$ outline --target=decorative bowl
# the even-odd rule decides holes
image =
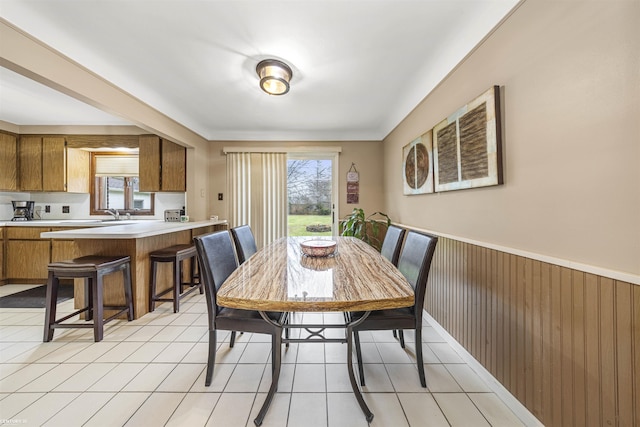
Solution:
[[[308,241],[301,242],[300,245],[302,252],[306,255],[312,257],[325,257],[334,254],[336,248],[337,242],[330,240],[306,240]]]

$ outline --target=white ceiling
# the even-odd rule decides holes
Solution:
[[[377,0],[295,0],[285,1],[149,0],[127,1],[101,0],[0,0],[1,17],[209,140],[381,140],[510,12],[518,0]],[[5,69],[0,69],[0,120],[19,125],[119,125],[127,123]],[[283,59],[293,70],[290,93],[280,97],[266,95],[259,88],[255,65],[264,58]]]

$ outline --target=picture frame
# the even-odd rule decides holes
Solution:
[[[447,117],[433,128],[434,183],[436,192],[448,191],[471,188],[490,186],[503,184],[500,96],[499,86],[494,86],[489,89]]]
[[[403,147],[403,161],[402,165],[403,181],[403,195],[409,195],[427,194],[434,192],[433,180],[434,176],[433,169],[432,131],[430,130]]]

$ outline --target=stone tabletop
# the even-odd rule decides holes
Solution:
[[[333,257],[309,257],[301,253],[300,242],[318,237],[281,238],[252,256],[231,275],[217,292],[218,305],[234,308],[267,311],[360,311],[406,307],[414,305],[414,291],[398,269],[372,247],[360,240],[352,237],[337,237],[337,250]]]

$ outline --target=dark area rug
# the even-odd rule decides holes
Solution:
[[[0,308],[44,308],[46,301],[46,292],[47,286],[43,285],[9,295],[0,298]],[[68,300],[74,297],[74,285],[59,285],[57,303],[58,303]]]

